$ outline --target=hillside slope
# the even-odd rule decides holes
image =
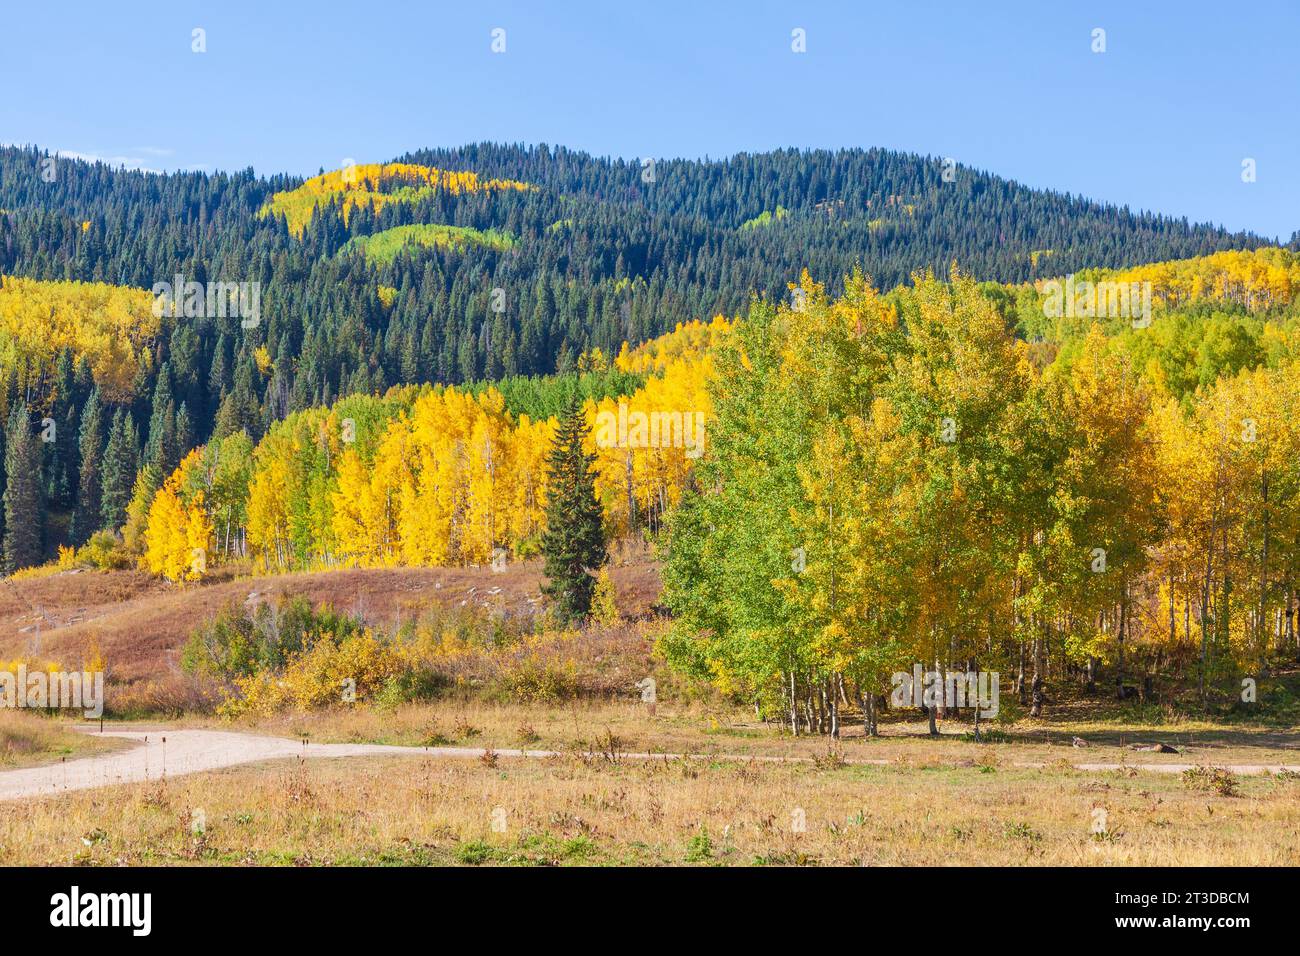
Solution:
[[[142,691],[145,684],[156,683],[159,696],[177,692],[182,682],[179,664],[180,651],[192,630],[230,604],[245,605],[299,595],[359,616],[372,625],[387,628],[417,615],[424,607],[478,606],[507,613],[520,613],[537,605],[541,575],[540,561],[517,562],[498,574],[489,568],[356,569],[237,578],[228,573],[186,588],[171,586],[143,573],[130,571],[65,573],[25,580],[7,580],[0,587],[0,660],[28,656],[76,667],[96,645],[108,666],[110,684]],[[631,617],[644,616],[658,599],[659,583],[656,565],[643,556],[610,570],[622,611]]]

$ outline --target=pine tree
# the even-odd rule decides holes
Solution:
[[[50,406],[50,417],[54,424],[54,428],[47,466],[47,500],[53,508],[67,509],[73,506],[78,467],[77,442],[77,400],[74,363],[70,349],[64,349],[60,353],[55,372],[53,394]]]
[[[153,396],[152,409],[144,455],[144,461],[157,465],[162,472],[168,474],[175,469],[180,457],[176,448],[175,417],[175,404],[172,390],[169,363],[164,362],[159,372]]]
[[[177,454],[179,459],[183,459],[197,444],[193,422],[188,409],[188,403],[182,402],[176,415],[175,436]]]
[[[42,484],[42,451],[39,440],[33,433],[26,404],[21,402],[11,413],[7,429],[5,456],[6,485],[4,495],[5,526],[4,547],[5,571],[9,573],[40,562],[42,555],[44,516],[44,500]]]
[[[73,545],[78,546],[86,541],[100,525],[101,514],[102,466],[104,446],[103,413],[98,389],[93,389],[82,413],[79,431],[80,468],[76,508],[73,517],[71,535]]]
[[[139,464],[139,450],[138,435],[134,420],[126,411],[120,409],[115,413],[104,457],[102,483],[101,512],[103,527],[116,530],[123,524]]]
[[[572,622],[586,617],[590,610],[595,584],[595,573],[605,562],[607,554],[601,507],[596,497],[593,471],[594,456],[584,451],[583,440],[588,432],[580,401],[574,397],[568,404],[560,420],[548,459],[547,526],[543,536],[544,572],[548,580],[541,590],[554,601],[557,614],[563,622]]]
[[[220,336],[214,349],[208,379],[208,390],[216,405],[231,385],[227,356],[229,346],[225,335]]]

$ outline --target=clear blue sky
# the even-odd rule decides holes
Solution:
[[[1153,2],[737,2],[634,0],[559,3],[414,0],[325,0],[313,4],[274,0],[174,0],[11,2],[5,4],[0,69],[0,140],[104,157],[154,169],[192,168],[311,173],[343,163],[385,160],[414,148],[485,140],[559,143],[606,156],[711,157],[778,147],[882,146],[946,157],[1028,183],[1287,239],[1300,225],[1300,4],[1293,0]],[[791,29],[806,29],[807,53],[791,53]],[[191,30],[206,29],[207,53],[191,53]],[[490,52],[492,28],[506,29],[506,53]],[[1245,156],[1257,160],[1257,182],[1240,181]],[[1091,31],[1105,28],[1107,51],[1093,54]]]

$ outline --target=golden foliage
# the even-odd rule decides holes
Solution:
[[[1276,247],[1263,247],[1255,250],[1227,250],[1200,257],[1146,264],[1122,270],[1086,270],[1077,274],[1076,279],[1122,283],[1150,282],[1153,303],[1165,307],[1176,308],[1207,300],[1235,303],[1253,312],[1288,306],[1296,302],[1300,292],[1300,254]]]
[[[322,638],[291,659],[281,675],[267,669],[237,680],[238,693],[231,696],[218,710],[224,715],[257,714],[266,715],[288,709],[304,711],[330,705],[369,701],[390,681],[405,672],[407,664],[400,650],[368,630],[337,643]]]
[[[131,387],[140,368],[149,366],[153,341],[159,330],[159,319],[153,315],[153,298],[148,291],[91,282],[44,281],[6,276],[0,278],[0,367],[19,370],[21,376],[35,376],[52,365],[65,348],[89,363],[95,379],[107,401],[119,402],[132,398]]]
[[[719,314],[710,323],[696,320],[686,323],[678,323],[673,332],[660,336],[631,349],[626,342],[615,360],[616,367],[621,371],[636,372],[662,372],[673,360],[698,359],[719,344],[723,338],[731,332],[733,324]]]
[[[244,506],[232,509],[244,515],[249,551],[267,569],[295,566],[421,566],[489,563],[507,552],[520,557],[535,552],[545,525],[545,462],[557,423],[512,416],[496,388],[474,394],[453,388],[397,389],[384,399],[345,399],[332,409],[310,409],[274,426],[255,448]],[[706,387],[713,368],[709,347],[731,328],[721,317],[708,324],[693,323],[637,350],[627,361],[656,372],[632,396],[587,403],[585,416],[593,426],[590,450],[596,455],[596,486],[610,530],[618,535],[645,526],[654,528],[686,488],[695,461],[706,451],[705,424],[712,411]],[[182,580],[182,537],[195,508],[216,509],[185,490],[194,485],[184,462],[151,503],[148,568],[174,580]],[[387,407],[365,436],[349,438],[346,406],[359,400]],[[599,427],[623,415],[632,425],[622,432]],[[219,515],[208,512],[209,529]]]
[[[457,194],[485,191],[492,192],[507,190],[527,191],[536,188],[524,182],[502,179],[482,179],[472,171],[451,171],[413,164],[391,163],[352,165],[311,178],[295,189],[276,193],[261,211],[262,216],[284,216],[292,233],[299,236],[304,232],[316,207],[335,201],[340,201],[345,223],[354,207],[368,206],[377,212],[391,202],[412,202],[439,190]]]
[[[204,507],[204,491],[198,490],[187,503],[183,500],[181,490],[186,483],[190,472],[199,464],[200,452],[195,450],[189,453],[178,468],[165,482],[155,495],[150,505],[144,535],[145,550],[140,562],[147,570],[175,582],[197,580],[207,573],[207,565],[213,529],[212,522]]]

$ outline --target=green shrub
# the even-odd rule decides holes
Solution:
[[[282,598],[276,605],[262,604],[251,611],[232,603],[207,623],[195,629],[182,652],[181,665],[185,672],[231,681],[267,670],[282,670],[291,658],[324,639],[336,646],[362,631],[362,622],[353,617],[341,614],[328,605],[317,610],[304,596]]]

